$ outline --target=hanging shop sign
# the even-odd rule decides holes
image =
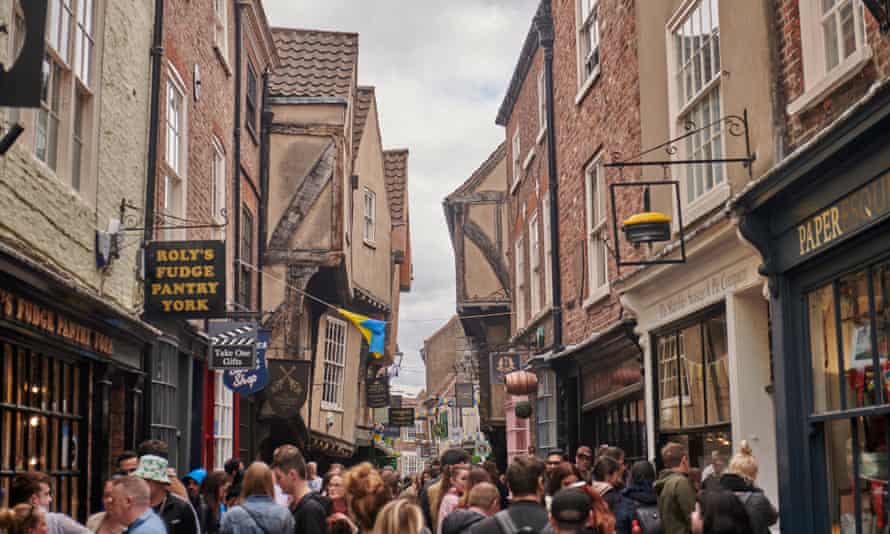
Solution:
[[[400,427],[396,425],[391,424],[387,424],[383,426],[383,434],[382,434],[384,438],[396,439],[400,437],[401,433]]]
[[[309,387],[309,375],[311,360],[284,360],[274,359],[267,362],[269,373],[269,384],[265,392],[267,400],[275,413],[281,417],[291,417],[297,414],[304,404],[306,400]]]
[[[402,408],[402,395],[391,395],[390,400],[390,404],[388,405],[392,408]]]
[[[209,318],[226,315],[226,286],[225,243],[221,241],[166,241],[150,243],[146,248],[145,273],[145,314],[149,316],[174,316],[180,318]]]
[[[270,330],[257,330],[256,337],[256,365],[250,369],[237,369],[227,370],[224,374],[223,378],[225,386],[234,392],[243,395],[247,395],[254,394],[264,389],[267,385],[269,381],[269,374],[266,365],[266,360],[265,356],[270,334]]]
[[[511,353],[494,353],[490,355],[490,375],[492,384],[504,384],[506,375],[512,372],[520,369],[521,362],[519,354]]]
[[[256,332],[257,328],[255,322],[223,321],[209,321],[208,332],[211,339],[210,353],[210,368],[220,370],[240,369],[245,370],[253,369],[256,365]]]
[[[389,425],[397,427],[412,427],[415,425],[414,418],[414,408],[389,408]]]
[[[96,330],[83,325],[63,314],[51,308],[36,303],[5,289],[0,289],[0,315],[4,319],[34,331],[42,335],[46,335],[82,349],[108,356],[113,354],[114,348],[112,339]]]
[[[388,377],[385,373],[380,376],[375,376],[366,383],[366,403],[369,408],[384,408],[390,406],[389,383]]]
[[[454,387],[455,393],[456,408],[472,408],[474,404],[474,388],[472,383],[456,383]]]
[[[24,36],[15,36],[22,39],[21,49],[17,57],[10,57],[11,64],[8,70],[0,63],[0,106],[39,108],[41,99],[42,72],[45,50],[45,35],[48,0],[29,0],[20,2],[24,23],[24,28],[15,27],[10,29],[16,32],[23,32]],[[8,33],[5,26],[3,33]]]
[[[804,220],[781,237],[779,250],[786,256],[790,255],[789,263],[804,259],[833,243],[890,216],[890,172],[886,172],[870,181],[833,204]]]

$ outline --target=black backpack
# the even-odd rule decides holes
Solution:
[[[663,534],[660,517],[657,506],[652,505],[648,506],[639,506],[636,511],[636,517],[639,521],[640,526],[644,534]]]

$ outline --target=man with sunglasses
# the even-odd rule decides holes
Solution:
[[[33,471],[18,473],[13,479],[10,488],[8,503],[10,508],[23,503],[38,507],[44,512],[48,534],[90,534],[90,531],[65,514],[48,512],[53,499],[53,494],[51,485],[52,479],[44,473]]]
[[[592,472],[593,454],[592,450],[589,446],[583,445],[576,450],[575,465],[581,475],[582,479],[590,483],[592,479]]]

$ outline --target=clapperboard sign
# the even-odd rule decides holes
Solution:
[[[249,369],[256,367],[256,324],[252,322],[222,321],[210,321],[209,326],[209,334],[211,338],[211,354],[210,360],[211,368],[220,370]]]

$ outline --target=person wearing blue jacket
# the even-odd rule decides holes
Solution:
[[[255,462],[246,470],[242,483],[242,489],[240,503],[229,509],[222,519],[220,530],[221,534],[258,534],[291,533],[295,530],[293,514],[286,508],[276,503],[274,499],[274,480],[272,471],[267,464],[260,462]]]

